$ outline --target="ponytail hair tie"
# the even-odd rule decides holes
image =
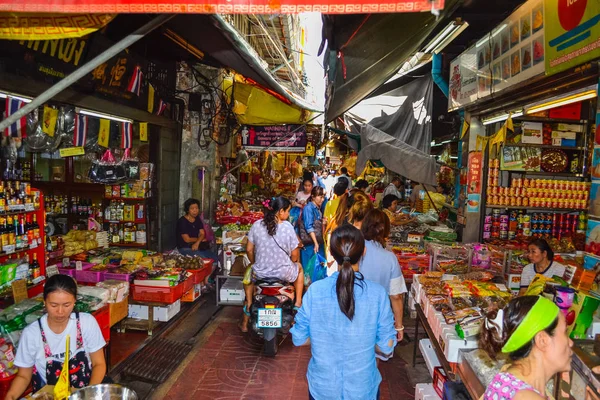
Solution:
[[[344,262],[350,262],[350,257],[348,256],[344,256],[343,259]]]

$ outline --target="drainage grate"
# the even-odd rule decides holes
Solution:
[[[163,383],[166,379],[180,364],[183,359],[188,355],[191,350],[192,346],[182,343],[159,338],[153,340],[129,361],[123,372],[127,375],[151,382]]]

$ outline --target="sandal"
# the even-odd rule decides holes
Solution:
[[[243,312],[246,316],[250,317],[252,315],[247,311],[247,307],[246,303],[243,307]]]
[[[242,333],[248,333],[248,328],[243,328],[243,325],[241,321],[239,324],[238,322],[238,327]]]

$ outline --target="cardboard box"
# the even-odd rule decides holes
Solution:
[[[441,367],[436,367],[434,370],[433,379],[433,383],[434,389],[441,399],[443,397],[444,389],[444,385],[448,379],[444,371]]]
[[[154,321],[167,322],[173,318],[181,309],[181,301],[177,299],[177,301],[167,306],[163,307],[154,307]],[[148,320],[148,306],[142,305],[129,305],[129,318],[139,319],[144,320]]]
[[[552,131],[552,139],[557,138],[571,140],[576,140],[576,137],[577,133],[572,131]]]
[[[433,386],[433,384],[427,384],[421,383],[416,385],[415,390],[415,400],[437,400],[442,399],[438,395]]]
[[[201,296],[201,289],[202,285],[197,283],[194,287],[184,294],[181,300],[183,302],[193,302]]]
[[[220,301],[235,302],[242,302],[245,298],[245,294],[242,280],[238,279],[230,279],[225,280],[225,283],[221,286],[219,296],[220,294]]]
[[[127,318],[129,312],[128,299],[126,297],[123,301],[116,303],[109,303],[110,323],[110,327],[112,327],[122,320]]]

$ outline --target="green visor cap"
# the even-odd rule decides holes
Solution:
[[[520,325],[518,326],[502,349],[502,353],[511,353],[519,349],[531,341],[537,333],[549,327],[556,319],[560,309],[551,301],[544,297],[540,296],[534,305],[525,317]]]

